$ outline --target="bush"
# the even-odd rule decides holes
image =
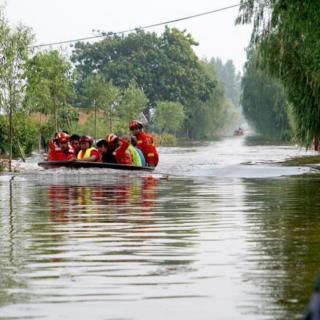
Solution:
[[[30,155],[33,150],[37,144],[38,140],[39,129],[37,124],[32,120],[26,117],[25,114],[19,113],[14,116],[13,121],[13,147],[12,149],[13,153],[13,157],[17,157],[21,155],[19,148],[19,143],[25,155]],[[10,150],[9,129],[9,120],[7,116],[0,116],[0,152],[3,154],[8,154]]]
[[[177,144],[177,140],[175,136],[171,134],[163,134],[161,135],[153,135],[155,144],[157,146],[161,145],[162,146],[174,146]]]

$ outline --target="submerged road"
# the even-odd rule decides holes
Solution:
[[[320,236],[319,195],[320,175],[307,167],[284,167],[276,163],[292,157],[314,154],[293,146],[247,145],[244,137],[235,137],[222,141],[171,148],[160,148],[161,162],[154,173],[122,172],[111,170],[40,170],[34,160],[20,166],[21,172],[12,177],[8,174],[0,174],[0,319],[58,319],[187,320],[236,319],[251,320],[300,318],[311,295],[314,279],[318,271]]]

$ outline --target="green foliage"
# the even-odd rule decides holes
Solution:
[[[21,156],[18,144],[20,144],[25,155],[30,155],[32,151],[36,146],[38,142],[39,127],[35,122],[26,117],[24,113],[20,112],[15,114],[13,119],[15,124],[13,140],[13,156],[17,157]],[[0,137],[1,141],[0,146],[1,154],[9,153],[9,122],[8,117],[4,116],[0,116]]]
[[[214,65],[218,76],[219,80],[223,83],[226,97],[231,100],[235,107],[239,107],[240,101],[241,79],[240,73],[236,74],[236,70],[232,60],[228,60],[224,65],[220,58],[215,58],[217,59],[212,58],[210,62]]]
[[[163,101],[158,101],[156,104],[155,113],[153,119],[154,127],[161,133],[175,133],[182,125],[185,116],[184,111],[183,105],[177,102]]]
[[[96,105],[97,109],[104,110],[111,117],[113,108],[119,103],[120,97],[120,89],[114,86],[111,81],[107,81],[101,73],[92,74],[87,77],[84,81],[83,98],[87,106],[94,107]]]
[[[115,109],[115,113],[122,123],[128,131],[128,124],[130,120],[139,118],[139,114],[145,110],[148,103],[148,100],[144,93],[142,89],[139,88],[137,84],[133,81],[131,81],[128,87],[122,91],[121,99]]]
[[[79,110],[76,108],[70,106],[66,106],[65,108],[59,110],[58,115],[58,120],[60,124],[62,130],[70,130],[73,125],[78,123],[79,119]]]
[[[202,67],[204,71],[210,79],[212,81],[216,84],[210,95],[208,100],[204,102],[198,101],[193,101],[197,108],[190,108],[190,110],[187,114],[188,119],[184,124],[184,128],[187,132],[186,136],[196,139],[210,139],[220,134],[224,133],[238,121],[241,110],[237,109],[227,101],[224,95],[224,91],[223,84],[218,79],[214,65],[205,61],[202,62]]]
[[[261,67],[273,76],[279,79],[284,86],[289,100],[292,105],[292,111],[299,140],[308,147],[311,143],[315,132],[320,132],[320,40],[320,4],[318,0],[303,1],[295,0],[286,0],[278,1],[274,0],[262,2],[257,0],[242,0],[238,23],[246,23],[252,20],[254,26],[251,43],[251,47],[259,46],[259,63]]]
[[[102,73],[98,73],[89,75],[84,81],[83,86],[82,95],[88,106],[88,105],[97,110],[103,110],[106,116],[105,123],[108,123],[110,133],[113,129],[113,122],[115,115],[116,106],[118,106],[120,102],[121,98],[121,89],[113,85],[111,81],[106,80]],[[95,136],[95,132],[97,129],[97,136],[100,131],[97,127],[99,125],[94,122],[93,125],[95,127],[93,136]]]
[[[107,128],[107,120],[104,118],[99,117],[95,118],[94,114],[91,114],[85,123],[81,125],[74,123],[70,128],[70,134],[87,135],[98,139],[101,138],[105,138],[106,134],[109,132]]]
[[[170,147],[176,146],[177,142],[177,140],[176,136],[168,133],[163,133],[165,134],[157,135],[155,134],[153,135],[155,143],[156,146],[160,146],[158,145]]]
[[[28,46],[31,44],[32,37],[29,29],[24,27],[19,27],[15,29],[10,28],[9,24],[3,16],[0,10],[0,110],[1,108],[7,113],[16,111],[21,105],[24,94],[25,84],[24,68],[29,52]]]
[[[11,28],[0,10],[0,110],[9,115],[9,119],[7,123],[3,117],[1,120],[1,133],[3,136],[0,141],[0,148],[3,152],[7,151],[11,155],[11,143],[9,137],[12,136],[13,128],[18,128],[22,130],[21,123],[14,123],[20,119],[14,117],[14,113],[22,109],[22,102],[24,97],[25,87],[25,81],[24,70],[29,51],[28,46],[31,44],[32,36],[29,29],[24,27]],[[29,140],[25,140],[24,146],[28,154],[30,145]],[[13,150],[13,155],[17,155],[16,151],[17,143],[12,146]]]
[[[124,89],[128,87],[133,79],[144,92],[152,104],[158,100],[180,101],[183,105],[190,98],[195,96],[202,100],[206,100],[214,84],[210,81],[202,71],[197,57],[190,46],[197,45],[190,35],[175,29],[166,28],[165,32],[159,37],[154,33],[147,33],[142,30],[138,30],[125,36],[109,35],[103,40],[92,44],[88,43],[77,43],[71,59],[75,62],[81,78],[84,79],[94,72],[101,72],[107,80],[112,80],[113,84]],[[78,87],[82,87],[79,83]]]
[[[139,30],[126,36],[109,35],[102,41],[93,44],[76,43],[72,58],[80,75],[77,87],[79,92],[83,92],[83,81],[93,73],[101,73],[107,81],[112,81],[115,86],[128,90],[132,82],[136,83],[136,87],[141,89],[149,101],[144,111],[148,111],[155,106],[156,101],[169,101],[181,103],[185,108],[185,127],[191,128],[187,131],[191,137],[195,129],[195,124],[191,119],[195,109],[202,103],[209,99],[216,82],[209,78],[192,49],[196,43],[190,35],[175,29],[166,28],[165,32],[160,37],[153,33],[149,33]],[[125,114],[121,109],[121,102],[119,108],[121,117]]]
[[[28,83],[26,93],[25,105],[29,111],[39,111],[46,114],[52,114],[54,119],[53,123],[55,132],[62,129],[68,124],[62,122],[64,118],[59,118],[58,115],[61,110],[67,111],[67,109],[70,105],[67,100],[73,96],[72,76],[70,63],[56,50],[46,52],[39,52],[28,61],[25,74],[28,80]]]
[[[256,54],[250,53],[248,61],[245,66],[245,72],[242,81],[242,87],[243,91],[241,101],[244,114],[250,125],[259,133],[269,138],[284,140],[289,140],[292,135],[288,117],[288,104],[285,92],[283,87],[279,81],[272,79],[256,66]]]

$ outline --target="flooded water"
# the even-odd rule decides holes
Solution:
[[[154,173],[129,173],[103,169],[91,170],[35,170],[31,163],[28,170],[13,176],[6,174],[0,175],[0,319],[63,319],[162,320],[181,319],[185,320],[234,319],[299,319],[310,298],[314,279],[319,271],[320,259],[320,175],[314,170],[304,167],[283,167],[273,162],[307,153],[293,146],[247,146],[243,137],[187,147],[160,149],[161,163]]]

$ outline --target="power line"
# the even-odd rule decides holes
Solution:
[[[147,29],[163,25],[165,25],[177,22],[194,18],[226,10],[240,6],[240,3],[236,4],[225,7],[193,15],[185,17],[167,21],[149,25],[144,26],[137,28],[130,29],[113,33],[113,32],[110,33],[114,35],[123,34],[136,31],[138,29]],[[76,42],[90,40],[98,38],[106,37],[106,35],[102,34],[100,35],[92,36],[68,40],[49,43],[42,44],[31,46],[29,47],[32,48],[38,48],[48,46],[59,45],[63,44]]]

